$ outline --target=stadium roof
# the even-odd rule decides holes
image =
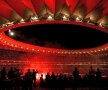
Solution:
[[[25,19],[30,17],[38,15],[37,16],[43,15],[42,14],[42,12],[46,10],[47,11],[48,9],[51,14],[55,14],[59,12],[60,14],[60,12],[66,15],[66,13],[72,15],[79,16],[83,18],[89,18],[95,21],[96,22],[102,20],[104,20],[102,21],[108,24],[108,0],[0,0],[0,9],[1,7],[0,14],[0,22],[1,20],[0,24],[6,23],[6,22],[19,20],[23,18]],[[66,12],[66,10],[68,11],[70,12]]]

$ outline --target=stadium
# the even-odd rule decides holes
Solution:
[[[18,68],[23,69],[23,71],[27,70],[28,68],[32,69],[36,69],[41,73],[51,72],[62,73],[70,73],[73,71],[74,67],[78,67],[79,70],[82,75],[86,73],[92,65],[95,68],[99,68],[103,71],[103,75],[108,75],[108,0],[0,0],[0,9],[1,7],[0,14],[0,68],[5,67],[14,67]],[[89,36],[89,40],[87,40],[87,36]],[[46,38],[47,36],[47,39],[43,39]],[[33,37],[31,36],[34,35]],[[65,44],[68,43],[67,45]]]

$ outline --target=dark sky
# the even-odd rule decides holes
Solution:
[[[41,46],[56,48],[69,49],[83,49],[87,48],[96,47],[104,44],[108,42],[108,34],[105,33],[98,30],[93,29],[81,26],[74,25],[62,24],[44,24],[40,25],[36,25],[23,27],[21,27],[13,30],[18,34],[16,37],[13,37],[17,40],[18,40],[28,43]]]

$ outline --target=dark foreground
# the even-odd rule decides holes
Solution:
[[[107,77],[102,77],[102,76],[101,72],[99,68],[95,71],[92,67],[91,65],[89,72],[90,73],[88,73],[82,77],[83,76],[80,76],[79,72],[76,66],[74,70],[72,73],[73,74],[67,74],[69,75],[61,73],[59,74],[55,74],[53,71],[52,74],[47,73],[45,76],[45,78],[43,74],[42,74],[38,77],[36,77],[38,73],[38,71],[33,69],[33,71],[32,72],[29,68],[28,70],[24,75],[23,72],[18,69],[14,68],[15,69],[11,68],[9,68],[11,69],[7,72],[5,68],[6,67],[3,67],[0,73],[0,90],[108,90],[108,77],[106,76]]]

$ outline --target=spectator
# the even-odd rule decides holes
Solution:
[[[50,76],[48,72],[46,75],[46,86],[50,86],[51,77]]]
[[[72,84],[74,84],[73,87],[74,90],[77,90],[79,82],[79,72],[77,68],[76,66],[73,72],[74,83]]]
[[[95,71],[91,65],[89,72],[89,78],[88,76],[89,82],[89,86],[90,88],[94,87],[96,83],[95,72]]]
[[[101,72],[99,68],[97,68],[96,74],[96,78],[99,79],[101,79]]]
[[[91,65],[89,72],[89,76],[91,77],[94,77],[95,75],[95,71]]]
[[[15,77],[15,73],[12,67],[11,67],[9,71],[8,72],[8,79],[13,79]]]
[[[0,73],[1,73],[1,79],[5,80],[6,78],[6,69],[7,68],[3,67]]]
[[[40,86],[43,87],[44,85],[43,73],[42,75],[41,73],[40,82]]]
[[[31,76],[33,76],[31,71],[30,70],[29,68],[28,70],[25,74],[24,78],[25,82],[25,90],[32,90],[32,85],[33,81],[32,83],[33,77]]]
[[[79,72],[76,66],[73,72],[73,74],[74,80],[80,79],[79,78]]]
[[[56,76],[54,72],[52,72],[51,79],[51,85],[52,87],[56,87],[56,82],[55,84],[56,80]]]
[[[33,71],[33,83],[35,88],[36,86],[36,74],[38,73],[37,69],[36,72],[34,68]]]

